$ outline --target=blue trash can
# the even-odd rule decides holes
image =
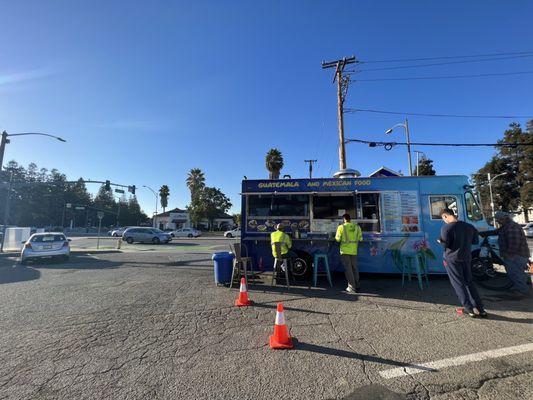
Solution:
[[[229,252],[218,252],[213,254],[212,259],[214,262],[214,275],[216,284],[226,284],[230,283],[232,274],[233,263],[234,255]]]

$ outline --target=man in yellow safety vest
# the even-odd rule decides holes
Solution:
[[[358,242],[362,241],[362,231],[358,224],[351,222],[351,218],[349,214],[343,214],[343,224],[338,227],[335,238],[340,244],[341,261],[345,270],[345,274],[348,284],[346,291],[350,293],[356,293],[357,289],[359,289],[359,274],[357,264],[357,260]]]
[[[272,253],[275,259],[276,257],[276,252],[275,243],[280,243],[281,251],[282,258],[288,258],[292,256],[292,252],[290,250],[292,246],[292,240],[290,236],[283,231],[284,226],[281,223],[276,225],[276,231],[271,233],[271,241]],[[282,268],[284,271],[284,266],[282,263]]]

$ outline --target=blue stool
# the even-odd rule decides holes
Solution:
[[[319,265],[319,261],[323,259],[323,261],[324,266],[326,274],[322,273],[319,275],[323,276],[326,275],[331,288],[333,286],[332,283],[327,254],[318,252],[314,254],[313,259],[313,286],[317,286],[317,281]]]
[[[426,284],[429,289],[429,282],[427,274],[427,264],[424,255],[417,255],[415,256],[404,256],[402,262],[402,287],[404,286],[406,274],[410,283],[411,279],[411,275],[416,273],[419,288],[423,291],[423,277],[425,278]],[[413,260],[414,262],[414,271],[413,268]]]

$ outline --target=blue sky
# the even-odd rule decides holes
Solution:
[[[264,155],[270,147],[278,147],[286,158],[283,173],[302,178],[308,174],[304,159],[319,159],[314,176],[329,177],[338,169],[336,99],[331,70],[323,71],[320,62],[354,54],[361,61],[389,59],[468,55],[533,50],[532,24],[533,2],[465,1],[430,2],[420,1],[160,1],[147,2],[99,1],[0,1],[3,33],[0,37],[0,128],[12,133],[31,131],[49,132],[67,138],[67,144],[40,138],[14,138],[6,151],[6,159],[61,170],[74,179],[81,177],[157,188],[166,183],[170,188],[170,206],[185,207],[190,197],[184,182],[189,168],[198,167],[205,171],[208,185],[219,187],[230,196],[238,212],[240,182],[244,174],[250,178],[265,178]],[[516,76],[428,81],[357,82],[351,86],[346,103],[347,107],[426,113],[533,115],[533,74]],[[493,142],[499,138],[510,120],[409,117],[412,141]],[[360,73],[358,79],[529,71],[533,71],[533,57],[508,60]],[[468,174],[478,169],[494,152],[490,149],[461,149],[421,148],[433,159],[439,174]],[[387,151],[350,143],[347,148],[348,166],[367,174],[382,165],[407,171],[405,148]],[[357,113],[345,116],[346,137],[388,140],[383,131],[402,120],[402,116]],[[146,212],[153,212],[154,200],[152,193],[140,188],[138,198]],[[393,134],[395,141],[404,139],[400,129]],[[366,68],[383,66],[369,63]]]

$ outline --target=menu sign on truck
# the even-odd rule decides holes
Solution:
[[[383,214],[384,228],[385,232],[394,233],[420,232],[420,220],[419,215],[420,211],[418,195],[417,191],[391,191],[382,193]]]

